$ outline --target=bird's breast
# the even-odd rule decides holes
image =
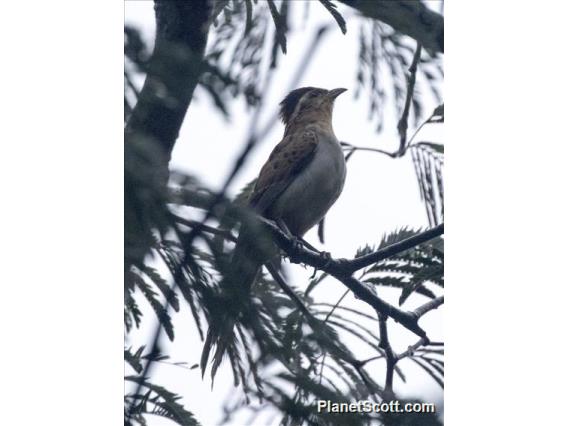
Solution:
[[[278,217],[282,218],[290,230],[294,235],[301,236],[321,220],[340,195],[344,185],[346,170],[345,159],[340,145],[334,136],[321,138],[315,150],[314,157],[298,175],[278,199],[274,207]]]

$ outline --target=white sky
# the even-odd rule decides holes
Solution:
[[[568,91],[565,48],[568,31],[565,21],[567,2],[500,2],[492,2],[490,11],[478,2],[446,2],[445,102],[448,106],[444,131],[450,143],[446,148],[446,249],[447,305],[427,319],[426,328],[437,335],[442,313],[447,344],[446,411],[447,424],[478,425],[487,423],[525,425],[563,423],[567,377],[566,359],[567,345],[557,332],[566,321],[567,290],[565,275],[568,207],[565,185],[568,180],[565,95]],[[114,424],[122,415],[122,291],[113,278],[122,275],[123,185],[117,185],[123,173],[122,145],[116,142],[123,129],[121,96],[122,84],[122,4],[115,2],[67,2],[35,2],[30,14],[30,2],[9,2],[0,31],[4,37],[3,56],[16,65],[2,67],[4,85],[2,95],[4,148],[1,167],[4,199],[3,222],[4,295],[0,312],[5,350],[1,354],[2,401],[9,410],[0,410],[0,424],[84,424]],[[344,218],[329,229],[330,252],[373,239],[399,221],[418,224],[425,220],[412,192],[392,197],[382,183],[395,173],[392,163],[376,159],[364,173],[381,179],[375,187],[378,202],[370,208],[383,214],[370,222],[368,212],[353,206],[348,216],[340,216],[342,198],[329,216]],[[184,402],[206,426],[219,417],[220,399],[231,391],[220,378],[213,394],[194,374],[175,367],[163,367],[155,378],[185,395]],[[199,348],[187,311],[177,316],[178,339],[171,353],[176,361],[196,359]],[[392,132],[377,137],[352,114],[347,125],[336,122],[337,135],[372,139],[379,147],[394,143]],[[153,21],[150,10],[141,14],[133,10],[151,7],[126,4],[128,19]],[[253,177],[266,152],[257,151],[244,175]],[[356,188],[357,172],[350,168],[345,197]],[[432,385],[425,380],[408,386],[425,395]],[[189,143],[198,151],[204,147],[185,133],[177,148]],[[355,221],[366,219],[369,231],[362,236]],[[191,126],[201,107],[192,105],[187,125]],[[412,191],[411,181],[396,181],[402,191]],[[185,157],[192,170],[205,174],[198,164]],[[144,342],[146,327],[133,343]],[[344,86],[350,83],[354,74],[347,72]],[[219,125],[214,117],[203,125]],[[405,335],[391,331],[401,343]],[[176,165],[184,158],[176,151]]]
[[[378,154],[358,152],[349,160],[345,190],[326,218],[326,245],[318,244],[315,228],[305,236],[308,241],[338,257],[352,257],[357,248],[367,243],[378,243],[382,235],[403,226],[428,227],[425,211],[421,202],[410,156],[395,160]],[[344,36],[336,26],[327,36],[298,87],[311,85],[326,88],[344,87],[350,90],[337,100],[334,113],[334,127],[337,138],[355,145],[375,147],[391,151],[399,147],[396,126],[398,118],[392,110],[386,110],[384,131],[379,135],[374,131],[375,124],[368,121],[368,106],[364,92],[358,100],[353,99],[357,56],[357,23],[347,18],[348,33]],[[199,90],[189,109],[173,154],[171,168],[194,175],[211,188],[218,188],[227,175],[244,142],[249,120],[242,101],[231,103],[231,121],[227,122],[212,106],[207,95]],[[217,375],[213,391],[207,374],[202,382],[199,369],[189,371],[178,367],[156,364],[152,380],[182,395],[184,404],[204,426],[216,424],[222,414],[221,408],[226,396],[233,392],[231,370],[225,365]],[[288,38],[288,54],[280,59],[267,105],[276,105],[287,92],[291,70],[295,70],[304,50],[305,40],[311,40],[310,30],[320,23],[332,20],[331,14],[315,2],[310,8],[310,17],[305,31],[292,31]],[[173,345],[164,345],[164,351],[170,355],[173,362],[198,363],[202,346],[188,310],[184,307],[174,317],[176,339]],[[434,381],[410,362],[402,362],[401,366],[407,375],[407,385],[395,378],[395,390],[401,395],[412,395],[428,401],[440,401],[442,393]],[[275,144],[279,142],[284,127],[279,123],[261,145],[255,149],[230,189],[233,194],[254,178]],[[153,39],[154,24],[153,1],[126,1],[125,6],[126,23],[138,27],[149,42]],[[432,340],[443,340],[443,306],[423,317],[421,324]],[[335,302],[345,290],[345,286],[329,278],[313,294],[322,301]],[[402,351],[417,338],[397,325],[389,324],[389,336],[395,351]],[[142,329],[133,333],[129,344],[136,346],[146,343],[155,326],[155,316],[150,310],[145,317]],[[306,271],[296,264],[288,268],[292,282],[300,288],[304,287],[311,270]],[[422,133],[425,139],[443,143],[441,126],[426,126]],[[372,355],[366,347],[346,337],[352,349],[362,358]],[[376,370],[375,379],[382,384],[384,377],[384,363],[380,361],[371,364]],[[380,296],[395,304],[400,293],[379,289]],[[413,295],[403,307],[410,309],[424,302],[422,297]],[[372,313],[365,304],[350,298],[344,304]],[[426,98],[425,115],[436,107],[434,100]],[[163,419],[149,418],[149,425],[171,424]],[[340,12],[351,10],[340,5]],[[304,13],[301,6],[296,12]]]

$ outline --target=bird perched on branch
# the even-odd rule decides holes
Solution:
[[[305,233],[319,222],[338,198],[344,186],[346,167],[343,152],[332,126],[332,114],[335,99],[347,90],[342,88],[330,90],[311,87],[305,87],[291,91],[280,104],[280,116],[285,126],[283,139],[273,150],[260,172],[249,201],[250,207],[263,217],[273,220],[290,236],[301,239]],[[255,243],[246,239],[254,238],[249,233],[241,231],[232,262],[239,280],[248,289],[253,282],[266,258],[251,246]]]
[[[332,127],[332,114],[335,99],[347,89],[341,88],[330,90],[311,87],[305,87],[291,91],[280,104],[280,116],[285,126],[284,137],[273,150],[260,172],[249,201],[249,206],[258,214],[277,223],[284,232],[298,241],[305,233],[319,222],[338,198],[344,186],[346,166],[342,149]],[[277,248],[250,224],[243,223],[229,267],[223,283],[229,300],[219,307],[219,319],[210,322],[210,326],[203,350],[201,365],[203,373],[213,344],[217,346],[211,372],[213,377],[226,350],[230,355],[233,336],[234,321],[241,316],[250,297],[250,290],[264,264],[277,254]]]

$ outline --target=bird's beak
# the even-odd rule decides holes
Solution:
[[[327,95],[331,100],[333,100],[343,93],[347,91],[347,89],[343,88],[335,88],[337,89],[330,90]]]

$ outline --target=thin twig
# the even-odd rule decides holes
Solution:
[[[372,361],[373,361],[384,358],[385,356],[381,354],[381,355],[374,356],[364,360],[359,361],[360,365],[363,366],[368,363]]]
[[[379,347],[385,351],[386,365],[385,388],[385,399],[389,400],[394,397],[393,388],[393,380],[395,365],[396,367],[397,358],[393,351],[388,338],[388,334],[387,323],[388,317],[378,312],[380,340]]]
[[[174,214],[172,214],[176,221],[185,226],[187,226],[192,228],[198,226],[202,226],[202,232],[207,233],[214,235],[219,235],[225,238],[230,241],[235,242],[237,241],[237,237],[230,233],[230,231],[221,229],[206,225],[202,225],[200,221],[190,220],[186,219]]]
[[[349,291],[350,290],[346,290],[329,312],[324,320],[324,322],[327,322],[330,317],[347,295],[348,295]]]
[[[429,123],[429,121],[433,115],[432,113],[432,116],[425,121],[423,121],[420,125],[414,132],[412,136],[408,142],[407,148],[411,147],[412,145],[412,143],[415,137],[418,133],[423,127],[424,125]]]
[[[401,353],[396,355],[397,361],[413,354],[420,346],[425,345],[429,342],[427,338],[421,338],[414,344],[409,346],[407,350]]]
[[[328,313],[325,318],[323,322],[327,322],[330,317],[344,299],[348,294],[350,290],[346,290],[342,296],[339,299]],[[327,351],[324,352],[324,353],[320,371],[319,376],[319,382],[321,385],[323,370],[324,368],[327,355]]]
[[[365,147],[361,147],[352,145],[346,142],[340,142],[340,145],[350,152],[361,151],[366,151],[379,153],[385,155],[386,155],[392,158],[396,158],[398,157],[397,153],[391,153],[377,148]]]
[[[279,272],[273,263],[268,262],[264,265],[270,273],[274,279],[282,289],[292,300],[297,306],[300,311],[307,317],[311,320],[315,321],[315,318],[304,304],[302,300],[298,296],[289,286]]]
[[[407,90],[404,108],[402,115],[398,123],[398,129],[400,137],[400,144],[398,152],[398,156],[402,156],[406,149],[408,122],[409,113],[414,90],[418,62],[421,55],[422,44],[417,43],[417,47],[409,70],[409,74],[407,78]]]

